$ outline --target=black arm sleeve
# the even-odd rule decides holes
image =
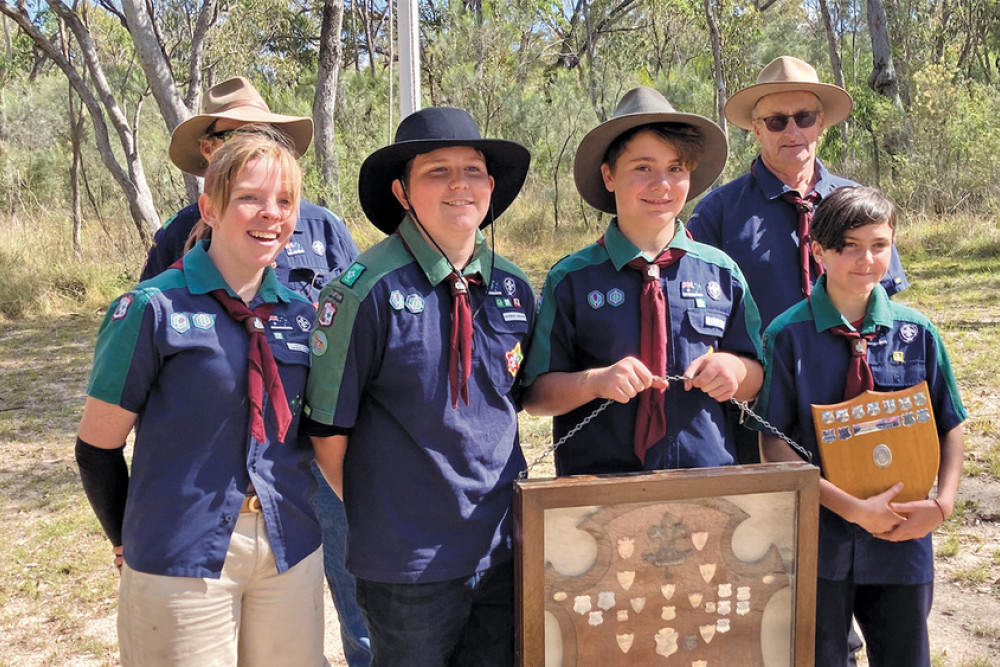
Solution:
[[[89,444],[77,438],[75,452],[83,487],[89,501],[106,534],[114,546],[122,546],[122,530],[129,480],[128,471],[123,452],[125,446],[115,449],[102,449]]]
[[[300,422],[300,431],[311,437],[328,437],[338,435],[343,435],[350,436],[352,429],[323,424],[315,421],[307,417],[303,416]]]

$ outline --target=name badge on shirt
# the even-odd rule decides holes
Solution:
[[[508,322],[515,321],[527,322],[526,314],[520,311],[512,310],[503,313],[503,319]]]

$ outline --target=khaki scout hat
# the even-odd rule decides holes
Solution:
[[[726,103],[724,112],[727,119],[736,126],[746,130],[752,129],[752,112],[761,98],[776,93],[801,91],[810,92],[816,95],[823,106],[825,125],[830,126],[840,123],[849,116],[853,108],[853,99],[847,91],[833,84],[821,83],[814,68],[802,60],[789,56],[780,56],[767,65],[761,72],[757,79],[757,83],[735,93]]]
[[[698,165],[691,173],[688,201],[709,188],[723,171],[728,155],[728,142],[725,133],[711,119],[695,114],[677,112],[661,93],[652,88],[641,86],[628,91],[620,101],[612,118],[592,130],[585,136],[577,150],[574,165],[574,178],[578,190],[585,201],[599,210],[610,213],[617,213],[614,193],[607,191],[600,169],[608,150],[615,139],[627,131],[643,125],[666,123],[688,124],[700,132],[704,142],[703,149]]]
[[[184,172],[199,176],[204,174],[207,164],[200,151],[199,141],[204,138],[209,127],[218,119],[228,119],[242,122],[274,125],[291,139],[294,148],[300,156],[307,150],[312,138],[313,123],[310,118],[276,114],[271,112],[267,104],[249,81],[243,77],[236,77],[220,83],[208,89],[203,96],[203,113],[192,117],[179,124],[172,133],[169,149],[169,155],[173,163]]]

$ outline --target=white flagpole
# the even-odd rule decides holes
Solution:
[[[400,115],[401,119],[421,108],[420,91],[419,15],[418,10],[418,0],[398,0],[398,36]]]

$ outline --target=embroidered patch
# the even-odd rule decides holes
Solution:
[[[312,327],[311,321],[306,317],[302,315],[296,316],[296,322],[302,332],[309,332]]]
[[[314,253],[321,256],[324,254],[325,246],[321,241],[317,240],[312,243],[311,248]]]
[[[622,289],[614,288],[607,293],[607,303],[613,307],[617,307],[623,304],[625,300],[625,295]]]
[[[195,328],[203,330],[207,330],[213,327],[215,323],[215,315],[207,313],[200,312],[193,315],[191,319]]]
[[[508,295],[513,296],[516,292],[516,284],[515,280],[511,277],[506,277],[503,282],[504,287]]]
[[[341,303],[345,297],[343,293],[331,287],[328,290],[326,294],[326,298],[337,303]]]
[[[282,332],[276,331],[271,331],[272,335],[274,339],[279,340],[284,340],[284,335]]]
[[[322,356],[326,353],[328,346],[328,341],[326,335],[318,329],[313,331],[310,340],[310,349],[313,355],[318,357]]]
[[[512,299],[513,307],[517,308],[521,308],[521,304],[520,299],[516,297]]]
[[[348,268],[340,278],[340,282],[348,287],[352,287],[365,271],[366,267],[359,263],[355,262]]]
[[[294,330],[288,318],[282,315],[272,314],[269,319],[269,328],[272,330],[277,330],[281,331],[288,330]]]
[[[331,301],[325,301],[320,310],[317,320],[318,326],[327,327],[331,325],[337,312],[337,307]]]
[[[602,307],[605,302],[605,298],[603,293],[596,290],[589,293],[587,297],[588,303],[593,309],[598,309]]]
[[[681,298],[690,298],[705,297],[700,283],[691,281],[683,281],[681,284]]]
[[[133,297],[130,295],[123,295],[119,301],[112,316],[112,320],[119,320],[125,317],[130,306],[133,302]]]
[[[716,281],[712,281],[707,284],[706,289],[708,295],[711,299],[715,300],[719,300],[722,295],[721,285]]]
[[[700,298],[696,298],[695,301],[695,307],[698,308],[705,308],[706,306],[706,302],[704,299]]]
[[[918,332],[917,326],[911,323],[906,323],[901,326],[899,334],[901,340],[906,343],[912,343],[917,338]]]
[[[410,294],[405,299],[405,306],[406,310],[414,314],[418,314],[424,311],[425,305],[423,298],[417,294]]]
[[[191,326],[190,321],[187,315],[182,313],[172,313],[169,320],[170,326],[177,332],[182,334],[187,332]]]
[[[512,377],[516,377],[524,357],[521,350],[520,342],[518,342],[513,349],[505,353],[507,364],[507,368]]]
[[[393,290],[389,296],[389,304],[395,311],[401,311],[404,307],[405,303],[405,299],[401,291],[397,290]]]
[[[306,354],[310,353],[309,347],[300,343],[288,342],[286,344],[289,350]]]
[[[511,310],[513,311],[503,312],[503,319],[508,322],[515,321],[519,321],[526,322],[527,318],[525,313],[519,311]]]
[[[302,254],[306,251],[298,241],[292,240],[288,242],[285,248],[286,255],[290,257]]]
[[[487,292],[488,295],[493,296],[500,295],[502,294],[500,290],[499,286],[497,282],[493,280],[491,280],[490,288]]]
[[[905,354],[902,350],[897,350],[892,353],[892,358],[893,362],[898,363],[903,363],[905,360]]]
[[[709,315],[706,315],[705,320],[705,325],[721,329],[725,329],[726,322],[725,318],[718,317]]]

